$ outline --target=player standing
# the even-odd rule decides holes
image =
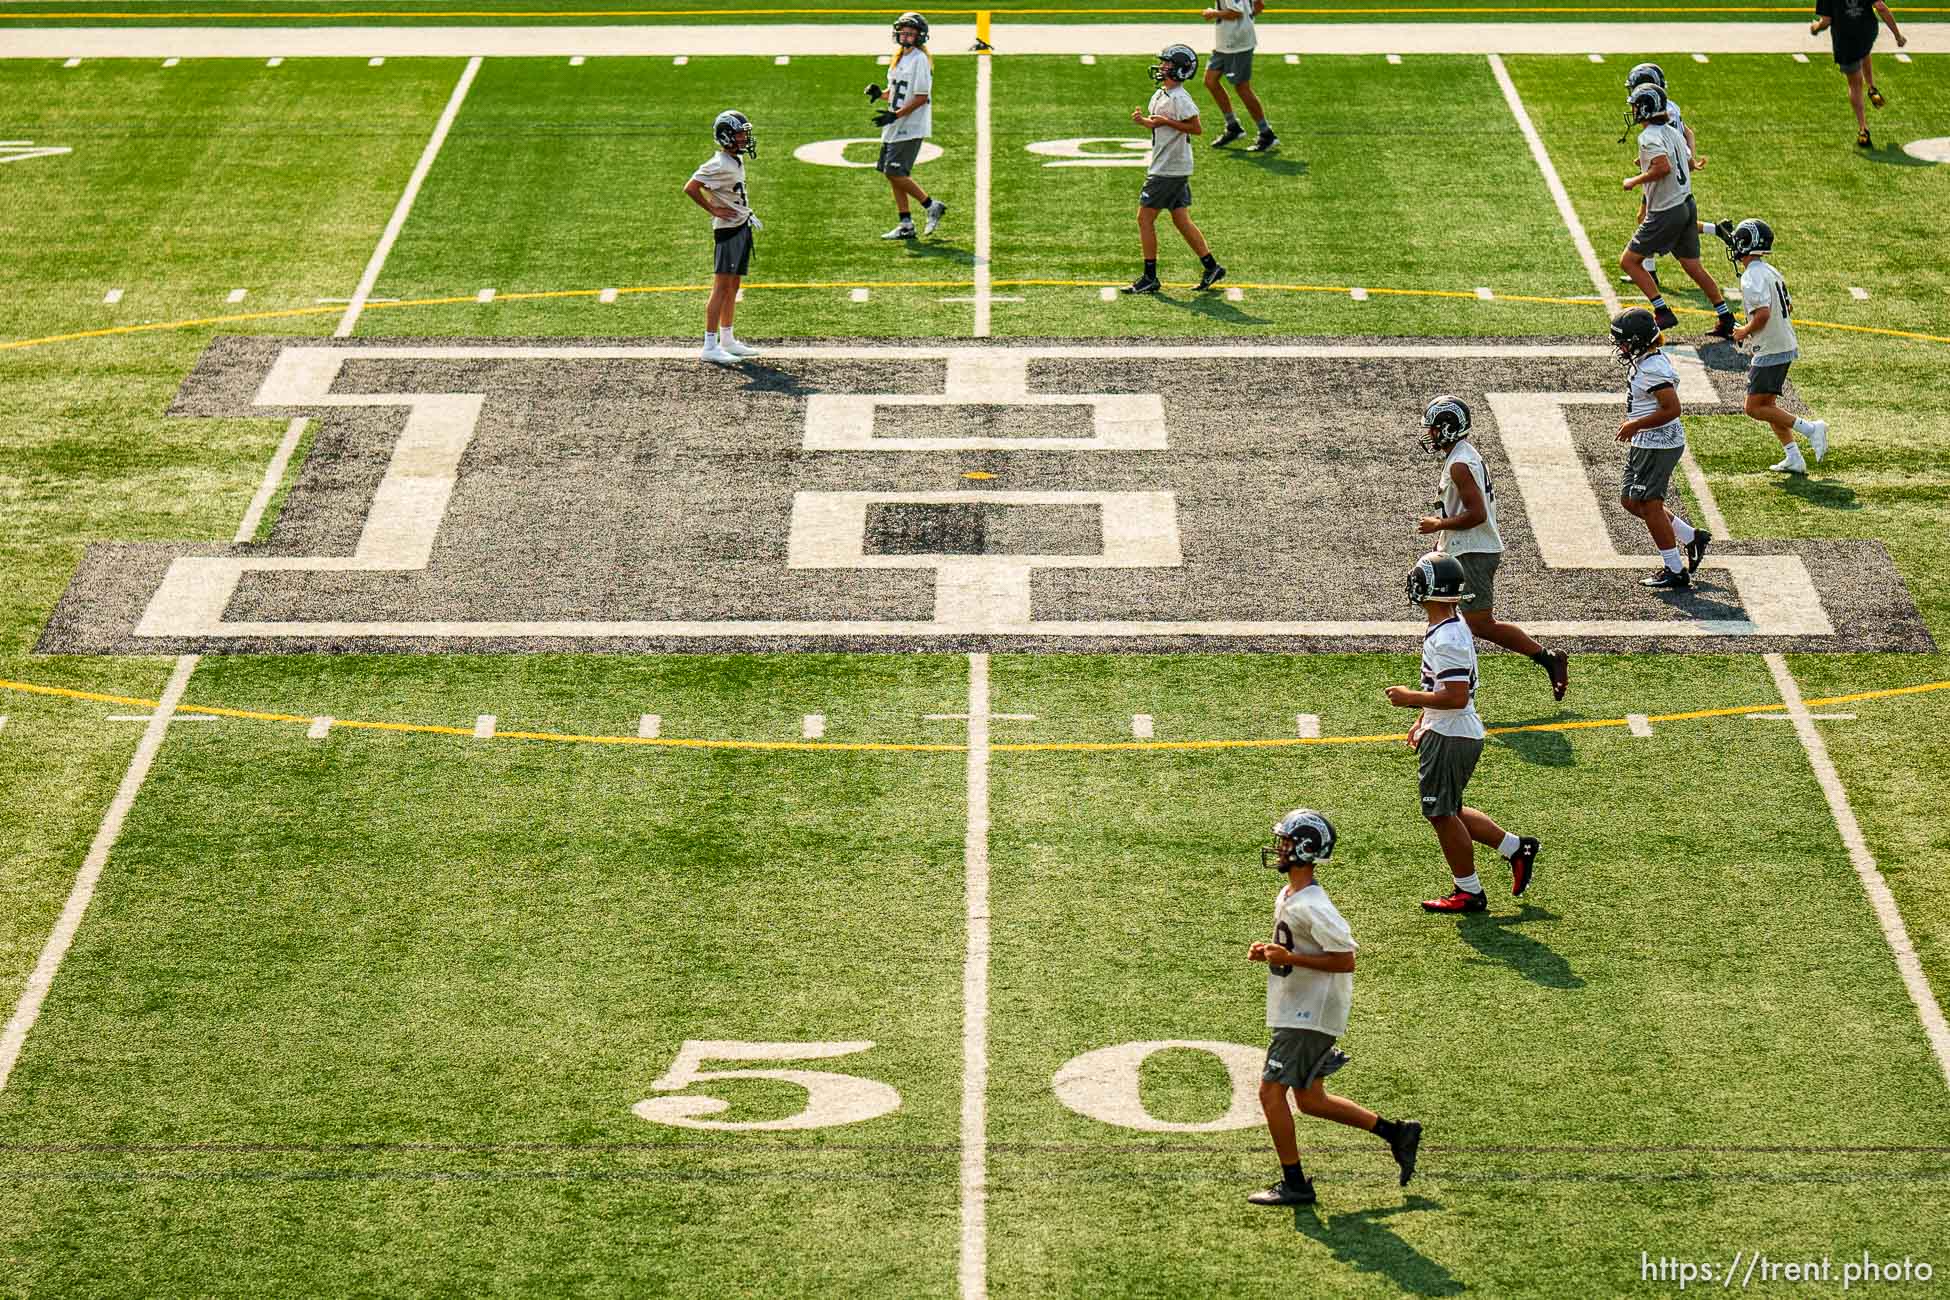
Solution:
[[[749,207],[743,158],[757,156],[753,125],[743,113],[729,109],[716,117],[713,129],[718,151],[695,171],[685,187],[685,194],[711,215],[715,245],[713,287],[706,304],[706,328],[701,359],[719,364],[734,364],[743,358],[758,355],[761,350],[738,341],[732,330],[741,278],[748,272],[753,246],[753,233],[762,226]]]
[[[876,113],[872,121],[882,128],[882,149],[875,167],[887,178],[895,196],[898,224],[881,237],[887,240],[911,240],[917,237],[909,199],[919,203],[928,216],[924,233],[933,234],[948,206],[928,195],[911,176],[923,143],[931,131],[932,58],[926,47],[930,28],[925,17],[910,11],[897,18],[892,29],[896,47],[888,72],[889,84],[884,89],[875,82],[865,88],[870,103],[884,99],[887,106]]]
[[[1471,597],[1461,604],[1461,613],[1472,634],[1530,658],[1548,673],[1554,699],[1562,700],[1568,687],[1568,655],[1564,650],[1547,651],[1516,624],[1496,621],[1493,612],[1494,578],[1505,548],[1496,521],[1495,495],[1483,459],[1470,440],[1471,410],[1461,399],[1446,394],[1434,398],[1424,410],[1422,450],[1442,458],[1439,485],[1441,515],[1422,516],[1417,525],[1421,535],[1437,534],[1436,548],[1461,566]]]
[[[1267,963],[1267,1024],[1272,1032],[1259,1090],[1260,1101],[1282,1169],[1282,1180],[1248,1196],[1252,1204],[1275,1206],[1312,1204],[1316,1199],[1311,1181],[1304,1175],[1288,1095],[1303,1113],[1371,1133],[1388,1143],[1404,1187],[1413,1175],[1423,1126],[1417,1121],[1388,1121],[1352,1101],[1325,1092],[1323,1079],[1349,1062],[1335,1040],[1347,1030],[1357,946],[1346,922],[1315,878],[1315,863],[1331,858],[1337,835],[1324,814],[1300,807],[1287,813],[1274,827],[1275,846],[1261,850],[1261,861],[1288,878],[1275,899],[1273,941],[1252,943],[1247,960]]]
[[[1621,312],[1611,323],[1611,339],[1628,371],[1627,418],[1618,426],[1617,441],[1630,443],[1623,475],[1621,507],[1644,522],[1662,559],[1662,568],[1641,581],[1641,585],[1658,590],[1686,589],[1713,536],[1670,510],[1666,502],[1672,470],[1683,456],[1686,444],[1677,389],[1678,375],[1670,359],[1660,349],[1661,336],[1651,313],[1640,307]]]
[[[1225,127],[1212,142],[1212,148],[1224,147],[1244,134],[1222,83],[1229,79],[1258,127],[1258,136],[1247,152],[1263,152],[1276,148],[1279,142],[1250,83],[1256,43],[1255,17],[1264,9],[1263,0],[1214,0],[1213,6],[1202,11],[1203,18],[1216,24],[1214,48],[1203,82],[1224,116]]]
[[[1390,705],[1422,710],[1407,742],[1418,753],[1420,809],[1435,833],[1454,881],[1451,894],[1421,903],[1427,911],[1453,913],[1486,911],[1487,901],[1474,864],[1473,842],[1491,846],[1512,865],[1512,895],[1522,896],[1533,877],[1541,845],[1539,839],[1506,832],[1486,814],[1462,803],[1463,793],[1481,757],[1486,732],[1473,706],[1478,664],[1472,634],[1456,610],[1470,596],[1462,567],[1451,557],[1434,551],[1421,557],[1407,575],[1408,600],[1423,608],[1427,621],[1421,660],[1421,689],[1392,685],[1384,691]]]
[[[1139,197],[1138,220],[1144,264],[1142,275],[1123,291],[1132,294],[1158,293],[1156,217],[1160,211],[1169,211],[1175,227],[1201,262],[1204,271],[1196,287],[1201,290],[1214,286],[1227,275],[1189,214],[1193,155],[1189,137],[1202,133],[1198,110],[1183,85],[1197,74],[1197,54],[1186,44],[1169,44],[1149,71],[1159,88],[1152,94],[1147,111],[1133,110],[1132,123],[1152,129],[1152,148],[1145,182]]]
[[[1730,338],[1735,327],[1732,314],[1716,281],[1705,270],[1700,259],[1700,224],[1690,182],[1691,153],[1683,133],[1667,121],[1665,92],[1649,81],[1633,89],[1627,98],[1631,119],[1642,127],[1637,148],[1640,173],[1624,180],[1623,187],[1627,192],[1644,186],[1644,218],[1621,256],[1620,266],[1650,301],[1660,329],[1676,328],[1678,321],[1646,267],[1646,256],[1671,252],[1711,302],[1718,317],[1709,337]]]
[[[1770,426],[1786,453],[1770,470],[1805,475],[1808,467],[1795,437],[1797,433],[1807,436],[1818,463],[1826,454],[1828,425],[1823,421],[1796,417],[1779,405],[1789,367],[1798,357],[1798,344],[1791,322],[1792,304],[1782,274],[1765,259],[1773,245],[1773,233],[1768,223],[1750,218],[1735,226],[1729,240],[1728,257],[1740,268],[1742,297],[1748,321],[1732,335],[1735,342],[1754,341],[1744,408],[1747,415]]]

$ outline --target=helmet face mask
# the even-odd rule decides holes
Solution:
[[[1743,257],[1762,255],[1772,251],[1774,239],[1771,227],[1765,222],[1756,218],[1749,218],[1740,222],[1734,229],[1728,241],[1728,259],[1737,265]]]
[[[893,37],[897,46],[904,48],[919,48],[927,43],[929,32],[929,25],[924,17],[916,12],[910,11],[900,15],[895,21],[893,27]]]
[[[1434,398],[1425,409],[1423,424],[1424,432],[1418,443],[1422,450],[1432,455],[1445,456],[1459,441],[1468,436],[1471,426],[1471,412],[1466,403],[1453,396],[1445,394]]]
[[[1274,845],[1261,848],[1261,865],[1283,874],[1296,867],[1309,866],[1331,858],[1338,835],[1326,816],[1310,808],[1296,808],[1287,813],[1273,827]]]
[[[714,120],[714,136],[719,146],[737,155],[757,157],[754,126],[743,113],[736,110],[726,110]]]

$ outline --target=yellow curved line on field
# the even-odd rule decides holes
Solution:
[[[681,749],[823,752],[894,752],[963,753],[967,745],[938,743],[779,741],[615,736],[533,731],[497,731],[491,739]],[[1351,736],[1259,738],[1167,741],[990,743],[989,751],[999,753],[1066,752],[1076,753],[1240,750],[1395,742],[1407,739],[1404,732]],[[159,707],[159,700],[0,679],[0,689],[80,701],[146,708]],[[471,727],[333,718],[332,728],[475,738]],[[1934,682],[1805,700],[1805,707],[1814,708],[1950,690],[1950,679]],[[177,712],[292,724],[310,725],[314,716],[184,703],[177,705]],[[1668,723],[1781,711],[1785,704],[1778,702],[1647,715],[1648,723]],[[1560,732],[1629,726],[1629,719],[1589,719],[1488,728],[1489,735]]]
[[[346,305],[340,303],[115,326],[0,342],[0,352],[92,339],[280,319],[343,314]],[[597,297],[603,290],[594,289],[501,292],[485,305],[471,294],[366,303],[363,310],[373,312],[437,306],[491,306],[496,303]],[[1496,293],[1492,299],[1482,299],[1473,291],[1361,286],[1368,295],[1585,307],[1597,305],[1597,298]],[[850,280],[753,282],[743,286],[749,290],[918,289],[973,289],[973,280]],[[1950,336],[1887,328],[1796,318],[1795,325],[1950,345]],[[1120,282],[1068,279],[1030,278],[991,281],[992,289],[1035,287],[1116,288]],[[1247,290],[1336,295],[1348,295],[1353,287],[1272,282],[1238,282],[1229,286]],[[709,284],[617,287],[617,296],[707,293]],[[1680,314],[1712,315],[1707,309],[1677,305],[1673,309]],[[1167,282],[1167,287],[1192,288],[1193,281]]]

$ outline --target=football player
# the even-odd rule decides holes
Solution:
[[[1470,440],[1471,410],[1460,398],[1445,394],[1433,399],[1424,410],[1421,449],[1441,458],[1439,515],[1424,515],[1417,523],[1418,534],[1435,536],[1436,549],[1459,563],[1472,596],[1461,604],[1461,613],[1472,634],[1530,658],[1548,673],[1554,699],[1562,700],[1568,687],[1568,655],[1564,650],[1547,651],[1516,624],[1496,621],[1492,611],[1495,575],[1505,548],[1497,525],[1494,493],[1484,461]]]
[[[1275,899],[1273,939],[1251,944],[1247,960],[1267,964],[1266,1016],[1271,1035],[1259,1090],[1260,1103],[1283,1171],[1280,1181],[1248,1196],[1252,1204],[1274,1206],[1307,1205],[1317,1200],[1311,1181],[1305,1176],[1295,1134],[1292,1105],[1305,1114],[1375,1134],[1387,1143],[1399,1169],[1399,1185],[1406,1186],[1413,1175],[1422,1131],[1420,1122],[1384,1119],[1353,1101],[1325,1092],[1323,1079],[1349,1062],[1335,1040],[1347,1030],[1357,946],[1347,924],[1315,877],[1315,865],[1332,857],[1337,834],[1326,816],[1309,808],[1295,808],[1273,826],[1274,846],[1261,850],[1261,862],[1287,878]]]
[[[1685,122],[1679,105],[1673,99],[1662,69],[1657,63],[1645,62],[1634,66],[1627,76],[1627,96],[1641,84],[1653,83],[1667,94],[1667,112],[1668,124],[1680,130],[1687,148],[1692,170],[1696,173],[1705,169],[1707,158],[1698,152],[1695,134],[1691,126]],[[1656,287],[1660,287],[1657,272],[1657,254],[1645,259],[1646,269]],[[1698,224],[1699,233],[1725,234],[1717,225],[1701,219]],[[1639,219],[1642,223],[1648,214],[1642,197],[1639,212]],[[1627,114],[1627,134],[1635,124],[1629,110]]]
[[[1783,459],[1770,467],[1771,471],[1806,474],[1808,467],[1794,435],[1807,436],[1818,463],[1827,450],[1827,423],[1794,416],[1779,405],[1789,367],[1798,356],[1797,339],[1791,323],[1792,302],[1780,272],[1765,259],[1773,246],[1773,232],[1766,222],[1751,217],[1735,226],[1729,238],[1728,257],[1741,269],[1741,287],[1746,323],[1732,334],[1736,342],[1754,341],[1744,408],[1749,416],[1770,426],[1785,451]]]
[[[934,234],[948,206],[927,194],[911,176],[923,143],[931,131],[932,56],[926,49],[930,25],[920,13],[908,12],[896,19],[893,28],[895,51],[888,70],[888,86],[870,83],[865,92],[869,102],[886,104],[872,119],[882,130],[882,149],[875,168],[887,177],[894,194],[898,217],[897,225],[881,237],[887,240],[914,240],[917,236],[909,199],[919,203],[927,216],[925,233]]]
[[[741,278],[747,273],[753,249],[753,235],[762,225],[749,206],[743,158],[757,156],[753,123],[740,111],[726,110],[715,118],[713,130],[718,150],[696,170],[685,186],[685,194],[711,215],[715,245],[713,287],[706,306],[706,327],[701,359],[723,365],[733,364],[762,351],[736,339],[732,328]]]
[[[1665,92],[1655,83],[1643,82],[1628,94],[1628,109],[1633,122],[1641,126],[1637,157],[1641,172],[1622,181],[1627,192],[1644,187],[1644,218],[1621,256],[1620,266],[1650,301],[1660,329],[1676,328],[1678,321],[1644,264],[1647,256],[1671,252],[1711,302],[1718,317],[1709,337],[1730,338],[1734,328],[1733,317],[1716,281],[1705,270],[1699,257],[1701,225],[1691,190],[1691,152],[1681,131],[1667,120]]]
[[[1157,86],[1146,110],[1133,110],[1132,123],[1152,129],[1152,148],[1145,182],[1139,197],[1138,220],[1144,264],[1142,275],[1123,291],[1132,294],[1158,293],[1156,217],[1160,211],[1168,211],[1177,230],[1200,260],[1204,270],[1196,287],[1201,290],[1212,287],[1226,276],[1190,215],[1193,154],[1189,138],[1202,132],[1198,110],[1183,86],[1197,74],[1197,54],[1186,44],[1167,45],[1149,71]]]
[[[1660,350],[1661,334],[1651,312],[1639,307],[1623,311],[1611,321],[1611,340],[1628,371],[1627,418],[1619,425],[1616,441],[1629,443],[1620,501],[1622,507],[1645,523],[1663,564],[1640,584],[1658,591],[1687,589],[1713,537],[1670,509],[1666,502],[1672,470],[1683,457],[1686,444],[1677,389],[1678,375],[1670,359]]]
[[[1810,25],[1811,35],[1830,30],[1834,61],[1847,79],[1851,104],[1858,127],[1857,146],[1865,149],[1873,147],[1863,105],[1865,87],[1869,101],[1878,109],[1884,107],[1886,98],[1874,81],[1871,51],[1878,34],[1878,19],[1887,24],[1900,49],[1908,43],[1884,0],[1817,0],[1816,11],[1818,16]]]
[[[1247,152],[1263,152],[1276,148],[1279,142],[1250,83],[1256,43],[1255,17],[1264,10],[1264,0],[1214,0],[1213,6],[1202,11],[1202,18],[1216,24],[1214,50],[1205,73],[1204,84],[1224,116],[1225,127],[1212,142],[1212,148],[1222,148],[1244,135],[1222,82],[1230,80],[1258,128],[1258,136]]]
[[[1473,636],[1456,611],[1470,596],[1462,565],[1438,551],[1423,555],[1407,573],[1407,599],[1423,608],[1427,622],[1421,658],[1421,689],[1390,685],[1384,692],[1390,705],[1421,710],[1406,742],[1418,753],[1420,810],[1433,829],[1454,882],[1451,894],[1421,903],[1430,912],[1459,913],[1486,911],[1488,902],[1474,864],[1474,842],[1492,846],[1512,867],[1512,895],[1521,896],[1533,880],[1541,840],[1506,832],[1486,814],[1461,802],[1482,753],[1486,732],[1472,702],[1478,675]]]

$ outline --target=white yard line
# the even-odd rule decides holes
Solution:
[[[10,1020],[0,1034],[0,1091],[4,1089],[87,910],[109,856],[152,765],[172,717],[198,661],[197,655],[179,656],[158,704],[78,873],[64,907],[21,994]]]
[[[1833,762],[1781,654],[1766,654],[1765,660],[1817,778],[1850,859],[1882,931],[1946,1084],[1950,1086],[1950,1029],[1941,1006],[1933,994],[1895,900],[1866,843]]]
[[[985,55],[977,58],[976,103],[977,126],[975,169],[974,319],[973,337],[990,338],[992,302],[991,238],[992,90],[993,57]]]
[[[986,1090],[988,1071],[987,1023],[990,946],[989,882],[989,806],[990,722],[989,657],[986,653],[969,654],[967,781],[967,822],[965,840],[966,900],[965,904],[966,946],[963,987],[964,1009],[964,1078],[961,1123],[961,1230],[958,1278],[961,1300],[986,1300]]]

